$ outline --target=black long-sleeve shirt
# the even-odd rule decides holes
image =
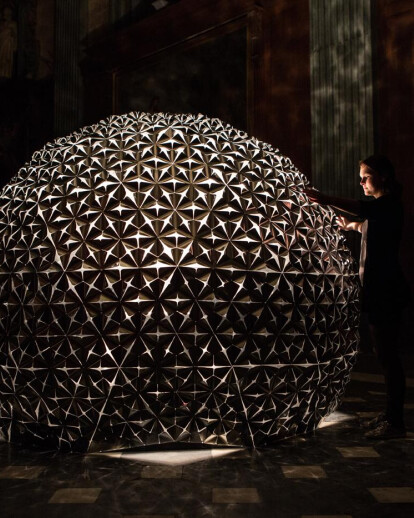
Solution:
[[[369,311],[386,312],[406,306],[409,299],[408,287],[401,270],[399,259],[399,249],[402,233],[404,216],[402,203],[399,197],[390,194],[386,194],[371,201],[360,201],[360,207],[359,216],[368,221],[368,226],[366,236],[366,253],[363,276],[364,307]]]

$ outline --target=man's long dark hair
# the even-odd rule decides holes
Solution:
[[[374,172],[378,174],[384,178],[384,187],[386,192],[394,195],[395,196],[401,196],[402,188],[401,184],[397,180],[395,175],[395,171],[394,167],[390,161],[386,156],[378,154],[374,154],[365,159],[360,161],[360,165],[365,165]]]

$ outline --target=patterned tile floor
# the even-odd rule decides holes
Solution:
[[[240,449],[188,449],[161,451],[132,451],[85,455],[23,450],[7,444],[0,444],[0,518],[7,518],[199,518],[320,518],[394,518],[414,516],[414,369],[410,370],[414,357],[408,357],[407,422],[409,433],[407,439],[371,442],[364,438],[364,422],[383,408],[384,388],[373,358],[367,353],[361,355],[341,406],[314,434],[282,441],[270,448],[251,451]]]

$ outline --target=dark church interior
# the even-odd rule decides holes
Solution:
[[[21,168],[47,144],[113,116],[132,112],[190,114],[216,118],[263,142],[287,157],[315,188],[329,195],[363,200],[359,174],[360,160],[376,153],[387,156],[395,167],[396,177],[402,188],[404,223],[400,249],[400,263],[412,295],[404,311],[394,346],[400,351],[406,377],[405,412],[406,437],[370,441],[365,435],[368,422],[382,411],[387,397],[383,373],[372,348],[364,313],[359,324],[359,350],[343,395],[333,412],[323,418],[312,432],[299,432],[268,444],[215,447],[210,444],[196,445],[178,441],[121,449],[70,451],[7,440],[6,426],[0,427],[0,518],[56,517],[151,518],[401,518],[414,516],[414,304],[414,248],[413,244],[414,206],[413,148],[414,144],[414,1],[403,0],[0,0],[0,187],[6,189]],[[357,265],[360,253],[359,236],[344,231],[345,241]],[[0,388],[6,358],[0,343]],[[0,290],[2,306],[8,297]],[[3,249],[0,261],[6,265]]]

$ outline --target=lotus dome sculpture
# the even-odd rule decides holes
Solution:
[[[288,436],[313,430],[321,419],[336,407],[357,354],[358,286],[355,264],[330,210],[311,204],[299,190],[308,182],[289,160],[272,147],[220,121],[200,115],[130,113],[111,117],[44,146],[0,193],[0,435],[4,440],[39,444],[63,450],[94,450],[178,442],[223,445],[263,445]]]

